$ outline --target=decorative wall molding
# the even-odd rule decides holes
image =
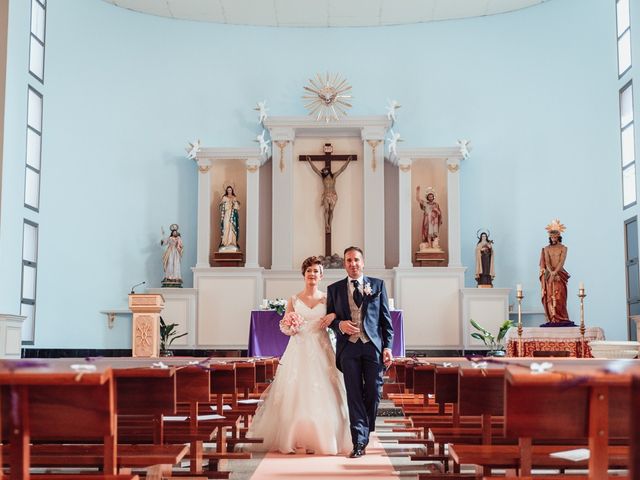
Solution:
[[[377,164],[376,159],[376,150],[378,146],[382,141],[383,140],[377,139],[366,139],[367,142],[371,148],[372,154],[371,152],[372,164],[371,162],[372,170],[375,172]]]
[[[290,140],[274,140],[274,143],[278,146],[279,150],[279,167],[281,172],[283,172],[285,167],[284,158],[284,150],[286,147],[289,142],[290,144]]]
[[[207,147],[200,149],[197,155],[198,164],[201,165],[201,160],[208,160],[212,161],[219,160],[232,160],[245,161],[251,158],[261,158],[262,164],[268,159],[260,156],[259,151],[256,147]]]
[[[400,159],[408,159],[412,161],[420,159],[448,159],[448,161],[459,161],[463,159],[459,146],[451,147],[435,147],[431,148],[427,147],[423,148],[397,148],[397,155],[392,158],[388,159],[392,164],[398,166]]]
[[[265,127],[269,129],[272,140],[288,140],[293,141],[297,137],[359,137],[364,140],[371,139],[382,139],[391,124],[390,120],[384,115],[377,116],[351,116],[343,118],[338,121],[327,122],[319,122],[309,116],[293,116],[269,117],[264,123]]]

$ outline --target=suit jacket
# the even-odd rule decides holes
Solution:
[[[380,353],[386,348],[392,349],[393,337],[393,329],[389,310],[387,293],[383,280],[375,278],[364,276],[363,281],[365,288],[369,285],[372,294],[363,293],[362,314],[362,324],[365,332]],[[348,277],[329,285],[327,292],[327,314],[336,313],[336,319],[329,325],[336,333],[336,365],[341,371],[340,362],[340,356],[343,350],[347,345],[350,337],[339,330],[338,323],[343,320],[351,320],[351,314],[348,297],[349,293]]]

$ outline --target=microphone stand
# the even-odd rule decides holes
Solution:
[[[135,293],[134,289],[139,286],[142,285],[146,284],[146,281],[145,281],[138,283],[131,287],[130,295],[135,294]]]

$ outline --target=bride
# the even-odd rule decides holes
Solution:
[[[318,257],[309,257],[301,264],[305,283],[304,290],[289,299],[285,316],[281,325],[282,332],[291,335],[288,345],[281,359],[274,381],[261,396],[262,404],[258,407],[246,437],[263,438],[263,444],[252,444],[249,448],[258,451],[275,451],[283,453],[294,453],[298,448],[310,453],[329,455],[350,452],[351,444],[346,396],[342,375],[335,366],[335,355],[327,331],[321,326],[331,321],[336,314],[326,315],[326,294],[317,288],[323,274],[323,267]]]

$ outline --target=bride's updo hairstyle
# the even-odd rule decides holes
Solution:
[[[315,265],[319,265],[320,269],[320,272],[323,273],[323,266],[321,260],[316,256],[312,256],[307,258],[303,261],[301,268],[302,276],[304,277],[306,271],[310,266]]]

